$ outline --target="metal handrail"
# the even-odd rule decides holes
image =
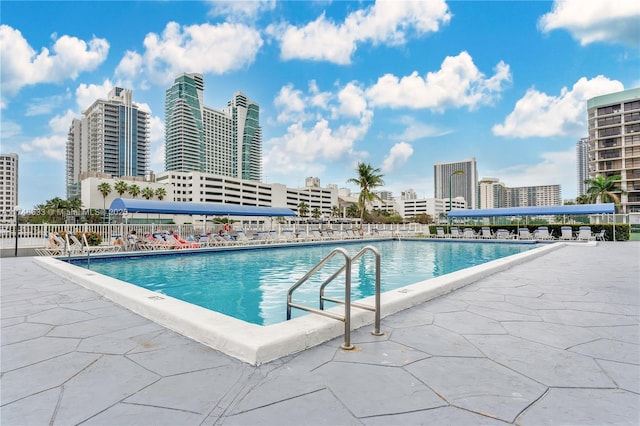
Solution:
[[[349,350],[355,348],[350,342],[350,329],[351,307],[355,307],[368,310],[375,312],[375,330],[371,334],[379,336],[384,334],[380,332],[380,254],[376,248],[371,246],[366,246],[352,258],[344,248],[335,248],[323,259],[289,289],[287,295],[287,320],[291,320],[291,308],[295,308],[318,314],[345,322],[345,339],[340,348]],[[351,302],[351,267],[353,260],[360,258],[366,251],[372,251],[376,257],[376,284],[375,307]],[[292,294],[298,288],[338,253],[342,254],[345,258],[345,264],[322,284],[320,290],[320,309],[318,309],[298,304],[292,302]],[[336,299],[324,296],[324,287],[345,270],[345,295],[344,300]],[[324,311],[324,300],[344,304],[344,316],[329,312]]]
[[[380,300],[381,286],[380,271],[381,255],[377,248],[370,246],[366,246],[351,258],[352,263],[360,258],[368,251],[370,251],[374,253],[376,265],[375,292],[375,307],[358,303],[351,303],[351,306],[366,310],[373,311],[375,315],[374,326],[374,331],[371,333],[378,336],[383,334],[380,330]],[[321,310],[324,310],[324,301],[328,301],[340,304],[346,304],[346,299],[345,301],[331,297],[325,296],[325,287],[331,282],[341,273],[346,269],[346,265],[342,267],[321,284],[320,289],[320,299],[319,304]]]

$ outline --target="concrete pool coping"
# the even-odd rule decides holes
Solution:
[[[265,326],[252,324],[161,294],[136,286],[54,258],[41,257],[33,259],[47,269],[83,286],[152,321],[235,358],[253,365],[259,365],[315,346],[344,334],[344,323],[327,317],[311,314],[282,323]],[[523,252],[386,292],[381,295],[381,317],[398,312],[455,290],[488,276],[572,243],[558,242]],[[373,323],[375,315],[371,312],[354,309],[351,314],[351,328],[355,329]],[[360,300],[362,304],[374,305],[374,296]],[[337,307],[329,310],[341,314],[344,308]],[[595,245],[595,242],[587,242],[580,245]],[[384,322],[381,329],[384,333]]]

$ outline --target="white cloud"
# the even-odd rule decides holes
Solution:
[[[412,116],[403,116],[400,121],[405,127],[404,131],[400,134],[394,135],[390,135],[391,139],[406,141],[413,141],[421,139],[446,135],[452,133],[452,130],[442,129],[423,123],[417,122]]]
[[[541,31],[548,32],[558,29],[565,29],[584,46],[596,42],[621,43],[633,46],[638,46],[640,39],[640,9],[637,0],[555,0],[552,11],[542,16],[538,24]]]
[[[21,134],[22,130],[21,126],[17,123],[12,121],[2,121],[0,128],[0,137],[5,143],[9,139]]]
[[[494,135],[519,138],[561,136],[573,136],[578,137],[586,135],[587,130],[586,117],[586,108],[587,100],[596,96],[625,90],[622,83],[602,76],[598,76],[590,80],[583,77],[574,84],[570,91],[564,86],[558,96],[551,96],[531,88],[526,93],[516,104],[514,109],[505,119],[504,123],[495,125],[491,128]]]
[[[50,114],[54,110],[59,107],[70,96],[68,90],[67,93],[63,95],[59,95],[42,98],[31,98],[25,114],[27,116],[34,116]]]
[[[572,146],[569,150],[553,152],[544,152],[540,154],[539,162],[532,164],[517,164],[503,169],[491,170],[485,175],[480,177],[493,176],[499,176],[500,181],[509,187],[517,187],[543,185],[561,185],[562,198],[574,198],[577,192],[577,179],[575,147]]]
[[[223,16],[229,21],[243,21],[256,19],[260,14],[274,9],[276,5],[276,0],[255,0],[251,1],[225,0],[209,0],[211,7],[210,16]]]
[[[17,94],[22,87],[42,83],[57,83],[69,79],[75,80],[80,73],[93,70],[106,60],[109,49],[109,43],[104,39],[94,37],[88,42],[66,35],[56,38],[51,50],[43,46],[38,54],[19,31],[7,25],[0,25],[0,60],[2,64],[0,77],[2,94],[11,96]]]
[[[25,152],[30,152],[34,151],[40,153],[46,157],[59,161],[64,161],[66,157],[65,152],[69,127],[75,115],[74,111],[68,110],[65,114],[54,116],[48,123],[51,133],[49,136],[36,137],[29,143],[25,143],[21,145],[21,149]]]
[[[502,62],[497,65],[493,77],[485,78],[484,74],[480,72],[467,52],[461,52],[457,57],[446,57],[438,71],[428,73],[424,79],[416,71],[406,77],[399,78],[391,74],[387,74],[379,78],[377,82],[366,91],[367,97],[373,106],[396,108],[427,108],[439,111],[449,108],[467,107],[471,110],[481,104],[491,104],[507,83],[511,82],[511,76],[509,66]]]
[[[351,82],[338,92],[338,99],[340,103],[339,112],[344,115],[350,117],[360,117],[367,109],[367,103],[364,92],[356,83]]]
[[[98,99],[106,100],[109,92],[113,89],[114,85],[109,79],[105,79],[101,85],[91,84],[85,84],[83,83],[78,86],[75,93],[76,97],[76,102],[81,111],[83,111],[94,103]]]
[[[349,64],[358,44],[368,42],[373,44],[400,45],[404,44],[409,36],[420,36],[426,33],[438,31],[440,25],[448,23],[451,17],[445,0],[416,1],[377,1],[374,5],[349,14],[341,24],[328,21],[324,12],[315,20],[301,27],[293,25],[271,25],[266,32],[281,42],[281,57],[286,60],[295,59],[305,59],[319,61],[327,61],[339,64]]]
[[[288,122],[305,121],[305,104],[306,100],[304,95],[301,90],[295,88],[291,83],[282,87],[274,100],[274,104],[279,111],[277,118],[277,121],[283,123]]]
[[[412,146],[405,142],[401,142],[394,145],[391,149],[389,153],[385,158],[382,164],[381,168],[386,174],[397,169],[401,166],[412,156],[414,151]]]
[[[374,114],[370,112],[364,115],[358,123],[349,123],[338,126],[335,130],[331,128],[328,120],[320,119],[310,128],[305,127],[302,123],[296,123],[289,126],[285,135],[270,140],[265,144],[266,150],[263,160],[264,168],[267,175],[271,169],[276,173],[303,172],[309,174],[320,174],[325,168],[323,162],[343,160],[350,156],[364,155],[354,150],[354,145],[357,141],[362,139],[369,129]]]
[[[256,56],[263,43],[260,33],[255,29],[239,23],[224,23],[213,25],[207,23],[199,25],[182,26],[175,22],[168,22],[162,34],[148,33],[143,42],[145,49],[144,54],[128,51],[120,62],[116,73],[118,77],[126,80],[133,79],[140,74],[147,75],[152,82],[159,84],[168,84],[181,72],[190,72],[222,74],[229,71],[240,69],[254,62]]]

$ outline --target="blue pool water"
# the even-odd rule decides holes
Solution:
[[[377,241],[373,242],[343,243],[336,246],[326,245],[258,248],[243,250],[208,252],[178,255],[140,256],[91,260],[89,269],[108,276],[258,325],[267,325],[286,321],[286,301],[288,289],[336,247],[343,247],[353,256],[366,245],[373,245],[381,252],[381,286],[383,292],[535,248],[534,244],[493,244],[454,242],[406,241]],[[352,266],[352,301],[375,294],[375,257],[370,251]],[[294,302],[318,307],[318,285],[344,264],[344,256],[338,255],[294,293]],[[329,285],[327,294],[344,299],[344,274]],[[75,265],[87,267],[86,261],[73,261]],[[306,314],[305,312],[293,309],[294,317]]]

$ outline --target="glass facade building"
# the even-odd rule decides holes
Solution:
[[[254,181],[261,181],[262,169],[262,136],[259,121],[259,105],[249,99],[242,93],[236,92],[225,108],[220,110],[205,106],[203,102],[204,82],[201,74],[184,73],[176,77],[173,85],[166,91],[165,106],[165,171],[209,173]]]
[[[100,175],[144,177],[148,171],[150,159],[150,122],[149,113],[141,110],[132,102],[132,91],[116,87],[110,91],[107,100],[97,100],[84,111],[82,119],[73,119],[68,134],[66,149],[66,190],[68,199],[80,196],[80,184],[81,176],[92,174]]]

